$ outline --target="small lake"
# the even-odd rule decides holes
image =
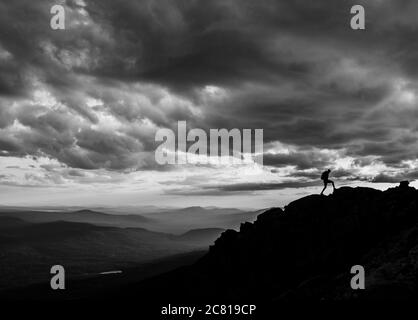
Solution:
[[[123,272],[120,270],[117,270],[113,271],[109,271],[98,273],[101,275],[117,274],[121,274]]]

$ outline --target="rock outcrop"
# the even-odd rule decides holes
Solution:
[[[230,230],[223,233],[207,255],[199,261],[195,268],[202,268],[214,282],[216,278],[230,285],[228,297],[241,299],[258,295],[273,299],[348,299],[361,298],[366,299],[383,298],[418,297],[418,191],[403,182],[399,187],[381,191],[369,188],[354,188],[344,187],[337,190],[331,196],[310,195],[291,203],[283,209],[274,208],[262,213],[253,224],[243,223],[239,232]],[[350,268],[354,265],[362,265],[366,272],[366,290],[352,290],[350,286]]]

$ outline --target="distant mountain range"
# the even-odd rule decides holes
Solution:
[[[22,219],[22,220],[35,223],[41,223],[57,221],[78,222],[86,223],[103,226],[109,226],[127,228],[132,227],[139,228],[143,228],[154,231],[180,234],[193,229],[221,228],[224,229],[237,229],[242,221],[253,221],[261,211],[249,212],[238,209],[226,208],[213,208],[191,207],[180,209],[161,209],[145,207],[153,210],[149,211],[144,211],[144,207],[138,208],[143,214],[133,214],[135,213],[124,214],[120,211],[116,214],[112,213],[100,212],[89,209],[69,210],[74,208],[61,208],[55,207],[42,212],[41,208],[33,209],[18,207],[0,207],[0,217],[5,216],[10,216]]]
[[[254,221],[259,213],[260,213],[264,210],[256,211],[244,211],[239,209],[227,208],[215,208],[193,207],[189,207],[187,208],[162,211],[145,214],[142,216],[156,220],[158,222],[149,227],[153,230],[167,232],[181,233],[192,229],[211,228],[237,229],[243,221]]]
[[[41,211],[26,209],[20,209],[9,210],[0,209],[0,217],[5,216],[9,216],[19,218],[25,221],[36,223],[41,223],[58,221],[77,222],[88,223],[96,225],[120,227],[143,227],[152,223],[154,219],[138,215],[131,214],[127,215],[116,215],[103,213],[85,209],[74,211]]]
[[[30,222],[14,217],[0,215],[0,289],[23,286],[33,283],[49,280],[49,270],[52,265],[59,264],[67,267],[69,277],[76,277],[108,271],[136,267],[144,263],[178,254],[200,250],[206,250],[224,230],[220,229],[205,229],[193,230],[181,235],[176,235],[149,231],[142,228],[123,228],[68,221]],[[71,213],[57,214],[57,216],[68,215],[68,220],[101,221],[113,221],[113,216],[88,211]],[[37,214],[26,212],[18,215],[33,219]]]
[[[70,277],[78,277],[89,274],[96,274],[110,270],[132,268],[155,260],[198,250],[207,250],[226,228],[237,228],[241,222],[254,218],[256,213],[233,209],[193,207],[173,210],[152,208],[151,212],[145,212],[141,215],[137,214],[113,214],[84,209],[72,211],[67,208],[55,208],[44,211],[13,207],[0,207],[0,289],[26,285],[49,280],[49,269],[52,265],[59,264],[66,266]]]

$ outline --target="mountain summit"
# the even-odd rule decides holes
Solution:
[[[382,191],[369,188],[341,187],[330,196],[310,195],[290,203],[284,209],[272,208],[259,215],[254,223],[243,223],[239,231],[227,230],[215,242],[206,255],[193,265],[130,286],[125,292],[125,297],[134,298],[143,293],[147,298],[186,301],[211,301],[215,300],[244,301],[256,300],[260,301],[317,300],[374,299],[416,299],[418,294],[418,191],[404,183],[397,187]],[[365,270],[366,290],[353,290],[349,284],[353,275],[350,271],[353,265],[362,265]]]

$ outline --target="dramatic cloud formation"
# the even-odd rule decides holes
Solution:
[[[159,195],[220,195],[313,186],[318,184],[318,176],[325,167],[335,169],[334,176],[344,183],[383,182],[393,183],[404,179],[417,180],[418,129],[417,122],[418,109],[417,2],[412,0],[334,1],[270,0],[156,1],[100,0],[34,1],[16,0],[12,2],[0,1],[0,184],[4,186],[56,186],[99,184],[133,186],[140,180]],[[159,128],[175,128],[178,120],[186,120],[190,128],[264,128],[264,168],[242,167],[160,166],[154,161],[155,133]],[[350,7],[360,3],[366,8],[366,30],[354,31],[349,27]],[[50,27],[50,7],[59,2],[66,9],[66,30],[53,31]],[[19,167],[20,162],[29,162],[35,167]]]

